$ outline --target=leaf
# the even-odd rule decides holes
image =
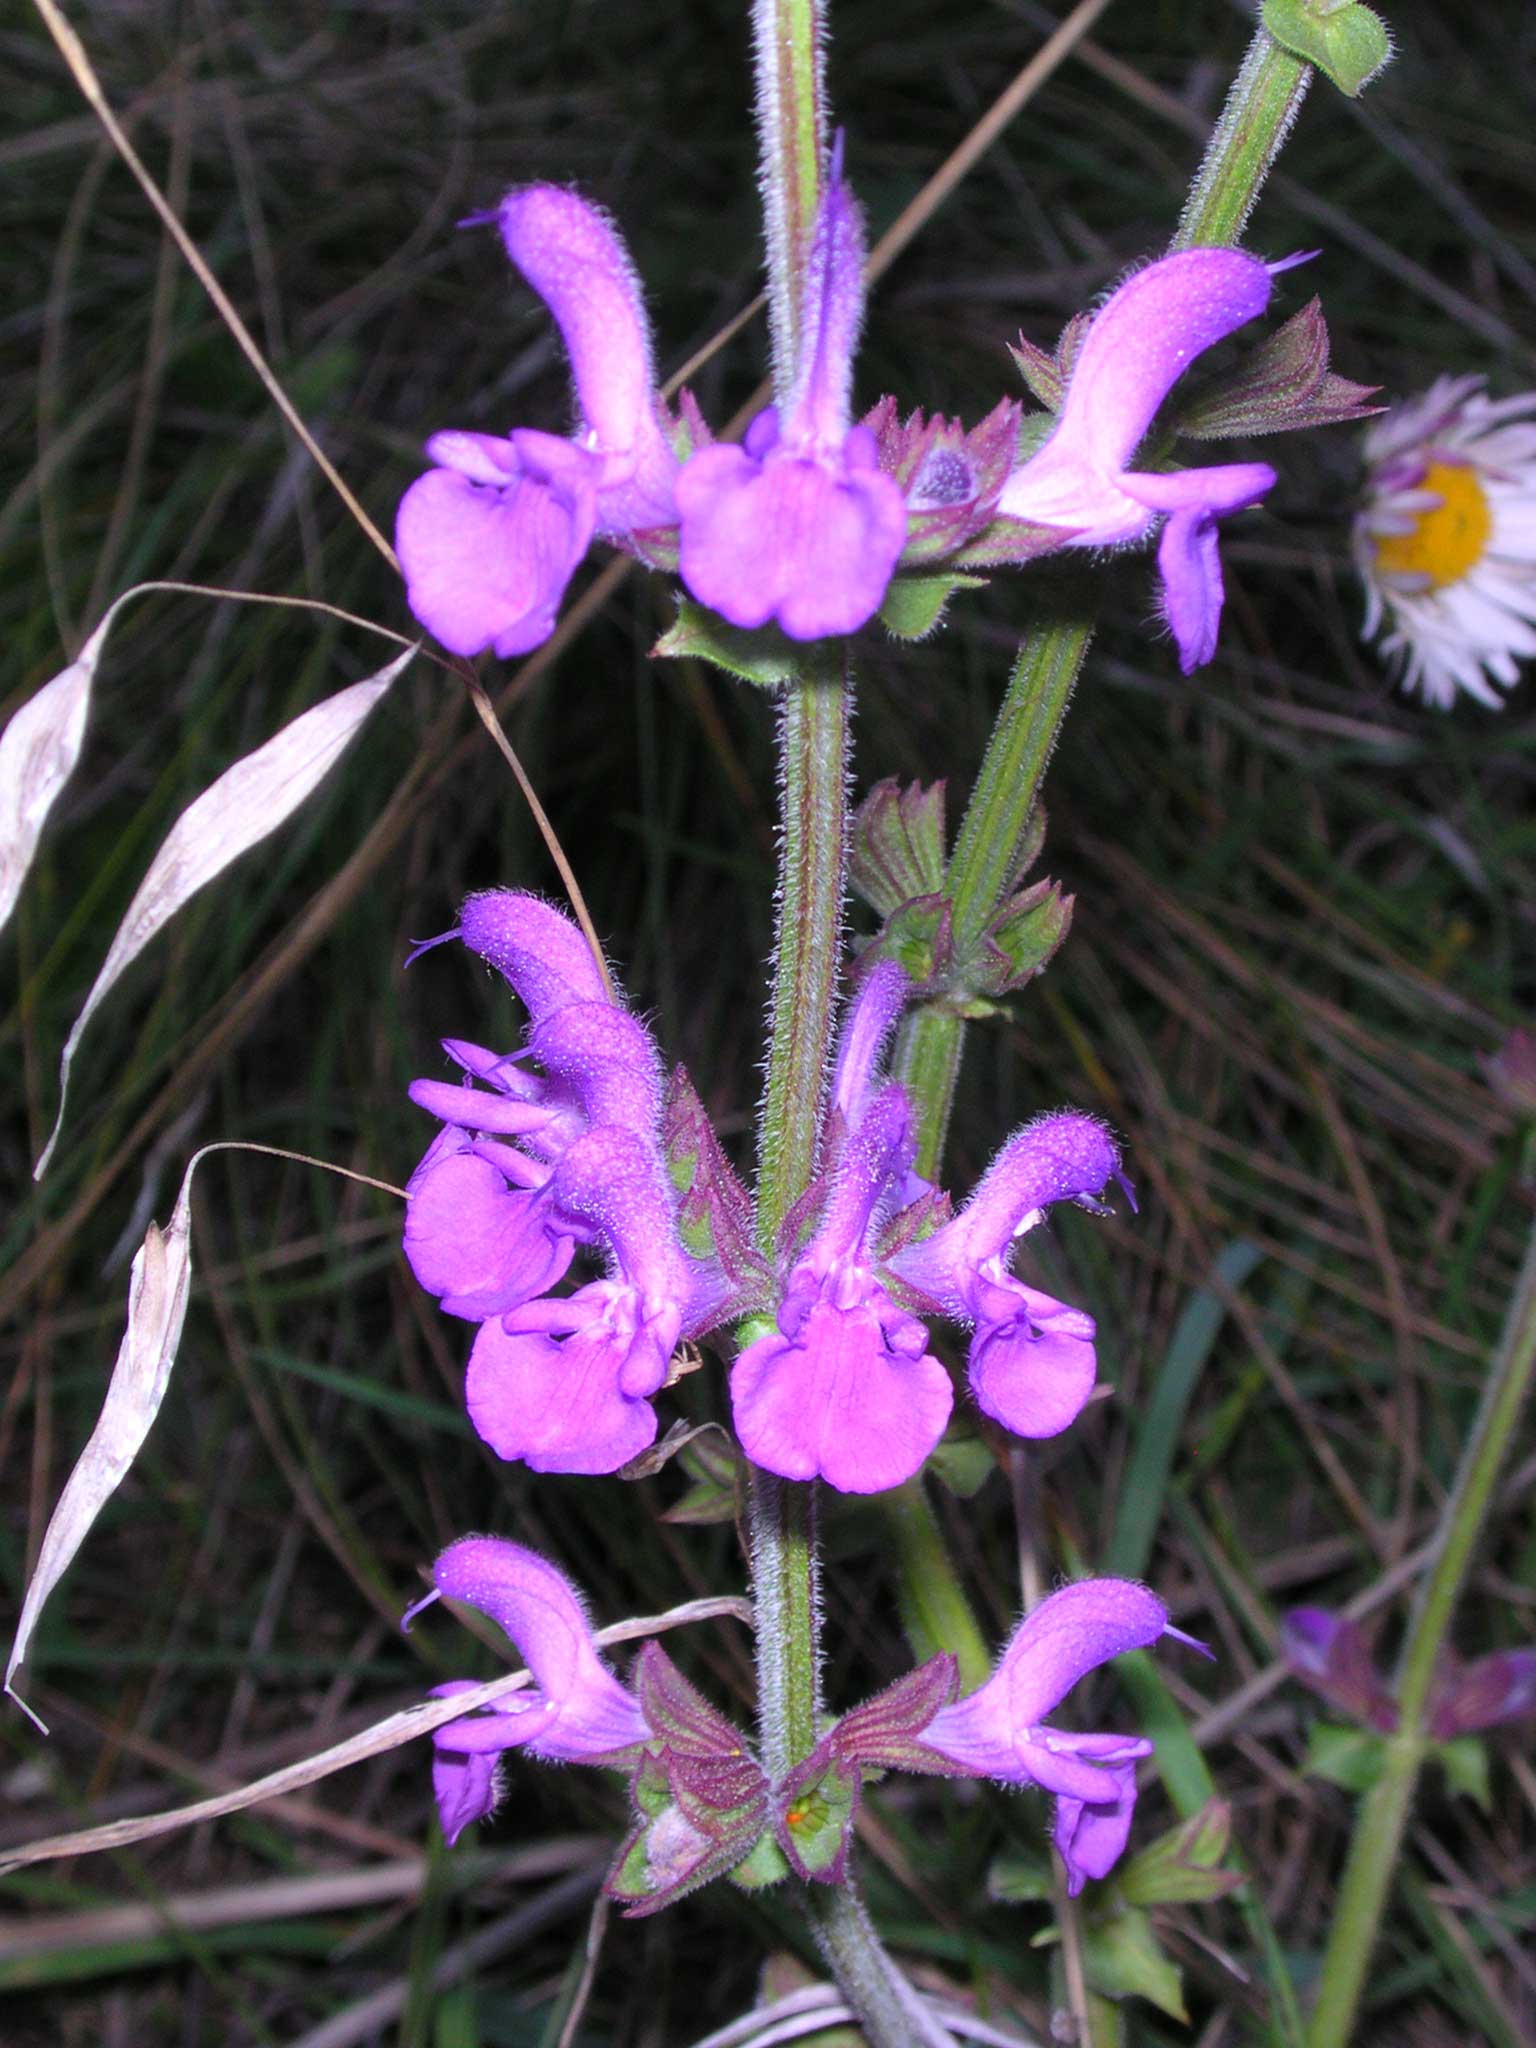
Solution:
[[[637,1660],[631,1682],[644,1710],[647,1722],[673,1753],[694,1757],[739,1760],[746,1756],[746,1746],[740,1732],[696,1691],[656,1643],[647,1643]]]
[[[858,1765],[827,1754],[824,1744],[782,1784],[776,1795],[775,1825],[778,1843],[798,1876],[807,1881],[843,1882],[863,1780]]]
[[[1185,1414],[1227,1316],[1226,1301],[1243,1287],[1263,1255],[1246,1241],[1237,1240],[1225,1246],[1214,1264],[1218,1284],[1192,1293],[1180,1313],[1138,1431],[1134,1453],[1122,1488],[1103,1569],[1110,1575],[1135,1579],[1145,1574],[1180,1443]]]
[[[44,1175],[60,1133],[72,1060],[91,1017],[126,969],[186,902],[234,861],[284,823],[330,772],[371,711],[417,652],[413,646],[369,678],[340,691],[290,722],[268,742],[233,765],[185,809],[167,836],[132,901],[70,1033],[61,1058],[59,1105],[53,1130],[33,1173],[36,1179]]]
[[[941,781],[926,786],[915,781],[904,789],[893,776],[875,784],[852,819],[849,878],[853,888],[883,919],[912,898],[942,892],[947,866],[945,819],[945,784]]]
[[[989,1898],[1002,1903],[1037,1903],[1053,1897],[1053,1878],[1049,1864],[1042,1859],[1019,1853],[1009,1853],[998,1858],[990,1868],[987,1877],[987,1891]]]
[[[1350,0],[1335,0],[1326,9],[1312,0],[1264,0],[1262,19],[1264,27],[1286,50],[1321,69],[1347,96],[1356,97],[1392,58],[1391,36],[1383,21],[1367,7]]]
[[[104,1505],[122,1481],[147,1436],[166,1392],[184,1325],[190,1280],[190,1184],[197,1158],[188,1166],[172,1217],[164,1232],[152,1221],[131,1268],[127,1324],[98,1421],[70,1475],[47,1526],[6,1667],[4,1689],[46,1734],[46,1726],[16,1693],[13,1683],[46,1600],[76,1555]]]
[[[958,590],[985,587],[987,578],[941,571],[933,574],[898,576],[888,586],[878,612],[881,622],[894,637],[908,641],[921,641],[938,627],[952,595]]]
[[[937,1713],[954,1699],[958,1684],[957,1659],[950,1653],[941,1653],[913,1670],[843,1717],[826,1738],[836,1756],[874,1768],[922,1769],[930,1767],[935,1753],[924,1750],[919,1739]]]
[[[1231,1810],[1226,1801],[1214,1799],[1141,1850],[1116,1874],[1116,1887],[1127,1903],[1137,1906],[1211,1901],[1237,1889],[1245,1880],[1241,1872],[1221,1867],[1230,1843]]]
[[[1448,1785],[1453,1792],[1470,1799],[1486,1814],[1492,1811],[1488,1750],[1484,1742],[1473,1735],[1463,1735],[1435,1745],[1433,1752],[1443,1768]]]
[[[1109,1998],[1142,1997],[1176,2020],[1187,2024],[1180,1973],[1161,1949],[1146,1914],[1135,1908],[1089,1924],[1082,1935],[1085,1973],[1092,1988]]]
[[[1384,1764],[1386,1741],[1382,1735],[1372,1730],[1315,1722],[1310,1730],[1303,1770],[1308,1775],[1319,1777],[1357,1794],[1366,1792],[1377,1782]]]
[[[719,1425],[714,1426],[719,1435],[698,1434],[681,1452],[680,1463],[693,1482],[676,1503],[659,1517],[662,1521],[682,1525],[707,1525],[735,1520],[738,1512],[739,1461],[734,1446]]]
[[[677,622],[656,642],[651,654],[663,658],[699,657],[734,677],[763,688],[776,688],[794,681],[803,671],[804,657],[798,646],[772,625],[753,630],[738,629],[686,597],[679,596]]]
[[[975,1496],[997,1468],[993,1453],[981,1437],[962,1426],[946,1433],[930,1456],[926,1470],[956,1498],[969,1499]]]

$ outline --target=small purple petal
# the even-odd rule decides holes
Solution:
[[[679,1305],[688,1285],[683,1250],[677,1233],[676,1196],[654,1135],[604,1124],[570,1146],[557,1169],[552,1188],[560,1211],[602,1234],[613,1254],[616,1269],[630,1289],[647,1298],[649,1316]]]
[[[1101,1879],[1107,1876],[1125,1849],[1132,1824],[1136,1795],[1135,1759],[1149,1751],[1150,1743],[1123,1743],[1117,1737],[1107,1739],[1117,1747],[1101,1751],[1098,1770],[1104,1796],[1088,1803],[1066,1795],[1057,1799],[1053,1838],[1067,1870],[1069,1896],[1078,1896],[1088,1878]],[[1083,1738],[1085,1746],[1101,1738]]]
[[[1167,1627],[1166,1609],[1147,1589],[1132,1582],[1102,1579],[1079,1582],[1050,1596],[1030,1613],[1005,1649],[991,1677],[978,1690],[939,1712],[922,1737],[926,1744],[983,1775],[1037,1781],[1037,1769],[1031,1769],[1026,1751],[1038,1736],[1037,1725],[1084,1675],[1117,1654],[1156,1642]]]
[[[1077,1417],[1092,1395],[1096,1377],[1093,1318],[1012,1281],[1005,1290],[1014,1310],[1006,1319],[978,1323],[969,1353],[969,1385],[979,1408],[1021,1438],[1043,1439],[1062,1433]],[[989,1305],[1005,1295],[1004,1287],[988,1290]]]
[[[1149,522],[1119,485],[1119,477],[1166,396],[1192,359],[1266,309],[1272,289],[1268,266],[1238,250],[1207,248],[1182,252],[1147,266],[1118,288],[1092,321],[1076,357],[1057,428],[1041,450],[1011,476],[1000,501],[1004,514],[1079,528],[1078,545],[1099,545],[1136,537]]]
[[[1536,1713],[1536,1647],[1497,1652],[1470,1662],[1459,1670],[1441,1692],[1434,1708],[1431,1731],[1438,1740],[1448,1740],[1460,1735],[1501,1725]]]
[[[1397,1708],[1373,1660],[1367,1639],[1359,1624],[1347,1616],[1316,1607],[1300,1607],[1287,1611],[1281,1623],[1281,1651],[1296,1677],[1314,1691],[1356,1719],[1389,1732],[1397,1725]]]
[[[509,1186],[500,1170],[471,1151],[461,1133],[446,1130],[433,1144],[408,1185],[403,1249],[416,1278],[426,1291],[439,1297],[445,1313],[474,1321],[500,1314],[543,1293],[563,1276],[575,1253],[570,1229],[562,1230],[547,1198]]]
[[[811,640],[851,634],[878,610],[905,541],[906,511],[899,487],[880,471],[839,456],[826,460],[778,449],[760,463],[742,449],[720,443],[695,455],[684,467],[676,489],[680,516],[679,572],[694,597],[740,628],[755,629],[774,619],[792,639]]]
[[[655,1133],[660,1115],[662,1095],[660,1063],[655,1043],[646,1027],[636,1018],[607,1001],[566,1004],[544,1018],[530,1035],[529,1050],[543,1067],[572,1090],[590,1124],[614,1124],[634,1131]]]
[[[442,1832],[448,1846],[453,1846],[467,1827],[490,1816],[502,1797],[502,1768],[499,1756],[486,1754],[468,1755],[435,1746],[432,1763],[432,1784]]]
[[[484,477],[483,450],[474,450],[475,478],[449,467],[431,469],[407,490],[398,508],[395,540],[412,612],[452,653],[468,657],[491,649],[503,657],[525,653],[551,634],[564,591],[592,536],[596,514],[597,458],[554,437],[525,431],[513,436],[512,446],[517,465],[497,484]],[[434,445],[490,442],[486,436],[438,436]]]
[[[1249,464],[1180,472],[1174,475],[1128,475],[1123,479],[1126,489],[1142,503],[1171,513],[1159,543],[1158,561],[1164,596],[1164,611],[1179,651],[1181,669],[1186,675],[1209,661],[1215,653],[1224,598],[1216,522],[1217,515],[1257,503],[1277,481],[1269,465]]]
[[[899,1485],[916,1473],[941,1437],[952,1407],[952,1387],[942,1365],[922,1349],[923,1327],[891,1311],[883,1317],[870,1300],[842,1309],[823,1299],[811,1306],[795,1343],[772,1331],[743,1351],[731,1371],[732,1408],[738,1436],[753,1463],[793,1480],[822,1477],[841,1492],[874,1493]]]
[[[806,268],[806,285],[802,313],[803,349],[801,378],[787,409],[784,430],[787,439],[796,444],[840,443],[847,429],[852,383],[852,361],[862,317],[864,240],[861,214],[837,165],[826,178]]]
[[[930,1238],[904,1249],[892,1259],[892,1270],[961,1321],[976,1317],[976,1276],[984,1263],[997,1259],[1048,1203],[1097,1193],[1118,1170],[1119,1152],[1105,1128],[1087,1115],[1065,1112],[1035,1121],[1014,1134],[1002,1146],[964,1209]]]
[[[878,961],[865,977],[844,1016],[836,1058],[832,1095],[833,1106],[850,1126],[857,1123],[869,1101],[886,1045],[912,992],[911,983],[899,964],[889,959]]]
[[[658,1424],[649,1400],[624,1393],[620,1376],[633,1362],[634,1332],[609,1328],[584,1289],[557,1306],[571,1318],[591,1309],[590,1318],[560,1336],[543,1330],[509,1329],[502,1320],[484,1323],[472,1348],[466,1375],[466,1403],[472,1423],[484,1441],[505,1461],[523,1460],[535,1471],[606,1474],[629,1462],[655,1440]],[[659,1377],[654,1370],[659,1347],[653,1344],[640,1351],[651,1392],[665,1375],[666,1355],[661,1354]]]
[[[608,999],[604,980],[584,935],[574,921],[538,897],[521,891],[491,889],[468,896],[461,911],[461,933],[464,943],[498,969],[518,994],[535,1026],[552,1011],[570,1002],[602,1002]]]

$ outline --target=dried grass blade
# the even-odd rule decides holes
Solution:
[[[127,1323],[100,1416],[50,1518],[25,1598],[5,1673],[4,1689],[46,1734],[46,1726],[16,1693],[13,1683],[46,1600],[74,1558],[105,1502],[120,1484],[147,1436],[166,1392],[185,1320],[190,1280],[190,1165],[174,1212],[164,1232],[152,1221],[131,1269]]]
[[[45,1172],[60,1133],[72,1059],[90,1019],[122,974],[181,907],[239,857],[284,823],[329,773],[373,709],[417,651],[414,645],[372,676],[337,693],[295,718],[268,742],[234,764],[189,805],[168,834],[131,903],[66,1042],[61,1060],[59,1105],[53,1130],[34,1171],[37,1179]]]
[[[36,1863],[123,1846],[247,1808],[267,1799],[301,1789],[342,1769],[398,1747],[468,1713],[472,1713],[529,1684],[530,1673],[518,1670],[448,1699],[429,1700],[396,1712],[355,1736],[238,1789],[157,1814],[124,1820],[0,1851],[0,1874]],[[697,1621],[728,1617],[751,1624],[751,1603],[735,1595],[692,1600],[657,1616],[637,1618],[597,1631],[595,1640],[601,1647],[656,1634]]]
[[[37,691],[13,716],[0,737],[0,928],[8,921],[29,869],[51,808],[72,774],[80,755],[95,675],[104,642],[116,613],[131,591],[111,607],[71,664]]]

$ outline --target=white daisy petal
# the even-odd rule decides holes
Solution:
[[[1519,678],[1519,663],[1536,658],[1536,419],[1536,391],[1490,401],[1479,376],[1441,376],[1426,392],[1383,415],[1363,436],[1367,488],[1355,524],[1353,552],[1367,595],[1362,636],[1377,642],[1383,658],[1399,664],[1401,688],[1440,708],[1450,708],[1462,694],[1493,710]]]

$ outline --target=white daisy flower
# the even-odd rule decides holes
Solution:
[[[1480,376],[1440,377],[1423,396],[1391,409],[1364,436],[1363,452],[1368,471],[1365,502],[1355,522],[1354,551],[1367,594],[1366,639],[1382,633],[1381,652],[1403,658],[1402,686],[1442,709],[1452,705],[1460,689],[1492,709],[1518,678],[1520,661],[1536,656],[1536,419],[1536,391],[1497,402],[1486,397]]]

